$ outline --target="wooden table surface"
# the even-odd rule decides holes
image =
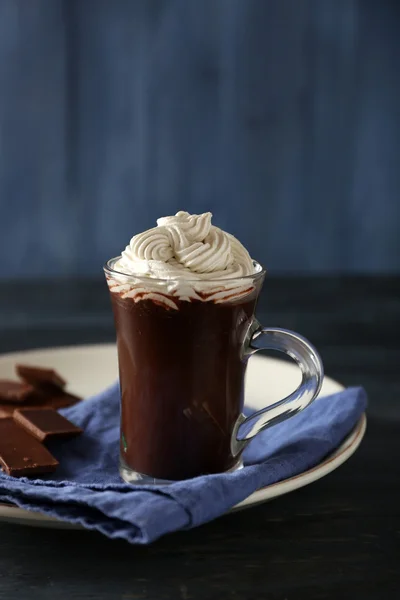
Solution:
[[[255,508],[223,517],[197,529],[167,536],[148,547],[135,547],[121,541],[111,541],[94,532],[40,529],[0,523],[0,599],[56,600],[60,599],[249,600],[331,600],[397,598],[400,588],[400,278],[364,278],[269,278],[259,306],[259,317],[264,324],[293,328],[309,338],[320,348],[328,374],[347,385],[360,384],[365,386],[370,398],[367,434],[359,450],[347,463],[325,478],[305,488]],[[113,328],[105,285],[100,281],[0,283],[0,352],[33,347],[113,341]]]

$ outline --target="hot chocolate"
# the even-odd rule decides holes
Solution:
[[[286,330],[262,327],[254,318],[254,310],[265,273],[236,238],[211,224],[211,213],[196,215],[180,212],[175,216],[159,219],[156,227],[133,237],[121,256],[110,260],[104,268],[111,295],[117,333],[121,394],[121,457],[120,472],[124,480],[156,483],[235,469],[240,466],[240,456],[249,441],[260,431],[294,415],[308,406],[318,396],[323,376],[323,366],[317,351],[309,342],[297,334]],[[302,372],[302,383],[291,395],[247,418],[242,414],[244,378],[247,358],[259,349],[275,349],[295,358]]]
[[[234,237],[211,225],[211,214],[196,215],[180,212],[176,216],[159,219],[157,227],[134,237],[120,257],[110,262],[106,274],[111,296],[116,326],[121,390],[121,461],[123,469],[159,479],[176,480],[229,470],[239,461],[231,452],[231,435],[243,407],[243,386],[246,364],[242,357],[243,342],[252,322],[257,296],[263,277],[262,269],[256,267],[245,248]]]
[[[233,467],[239,458],[231,455],[230,444],[232,431],[243,407],[243,383],[246,364],[241,357],[241,348],[254,314],[256,295],[254,291],[238,301],[221,303],[175,300],[179,310],[166,309],[164,305],[146,299],[136,303],[115,293],[111,295],[116,325],[121,389],[121,462],[135,471],[160,479],[179,480],[202,474],[226,471]]]

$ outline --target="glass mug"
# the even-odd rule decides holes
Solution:
[[[121,401],[120,472],[126,482],[154,483],[181,480],[201,475],[234,470],[242,466],[241,454],[249,441],[259,432],[298,413],[309,405],[319,393],[323,377],[323,367],[318,352],[308,341],[296,333],[282,329],[262,327],[255,318],[256,303],[265,277],[265,270],[254,261],[255,273],[238,279],[189,282],[151,279],[119,273],[113,268],[119,257],[109,260],[104,269],[110,292],[116,329],[120,381]],[[302,380],[298,388],[287,397],[247,417],[243,415],[245,371],[249,357],[260,349],[278,350],[291,356],[302,370]],[[198,300],[184,296],[183,285],[196,288]],[[175,295],[179,285],[180,298]]]

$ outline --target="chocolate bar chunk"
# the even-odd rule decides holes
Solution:
[[[35,394],[29,401],[17,404],[16,403],[4,402],[0,400],[0,419],[12,416],[17,406],[25,405],[32,409],[52,408],[57,409],[68,407],[73,405],[81,401],[81,398],[66,392],[60,392],[54,395],[40,395]]]
[[[16,365],[16,372],[20,378],[27,383],[37,387],[46,387],[61,389],[65,388],[66,382],[56,371],[52,369],[18,364],[20,365]]]
[[[40,404],[40,406],[57,409],[68,407],[73,405],[81,401],[81,398],[72,394],[65,392],[60,392],[53,395],[48,395]],[[36,404],[39,406],[39,403]]]
[[[0,406],[0,419],[11,417],[15,409],[15,406],[11,404],[5,404],[1,403]]]
[[[30,409],[16,409],[13,414],[14,420],[22,427],[38,440],[42,442],[55,439],[65,439],[77,436],[83,431],[53,409],[46,408]]]
[[[0,465],[3,471],[14,477],[37,475],[52,472],[55,470],[59,463],[42,444],[22,428],[11,418],[7,418],[0,420]]]
[[[26,383],[17,382],[9,380],[0,380],[0,402],[20,404],[30,401],[35,395],[35,391],[33,387]]]

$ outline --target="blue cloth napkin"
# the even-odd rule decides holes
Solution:
[[[98,531],[111,538],[123,538],[131,543],[146,544],[169,532],[193,527],[217,517],[258,489],[295,475],[314,466],[335,449],[356,424],[366,407],[366,394],[362,388],[352,388],[317,401],[296,416],[260,434],[248,447],[244,456],[246,467],[233,473],[204,476],[190,480],[162,486],[139,486],[122,483],[118,473],[119,429],[119,389],[117,384],[99,395],[62,411],[70,420],[85,429],[84,435],[72,440],[53,443],[49,450],[60,460],[60,466],[51,479],[32,480],[25,478],[18,479],[0,474],[0,501],[13,503],[22,508],[35,511]]]

